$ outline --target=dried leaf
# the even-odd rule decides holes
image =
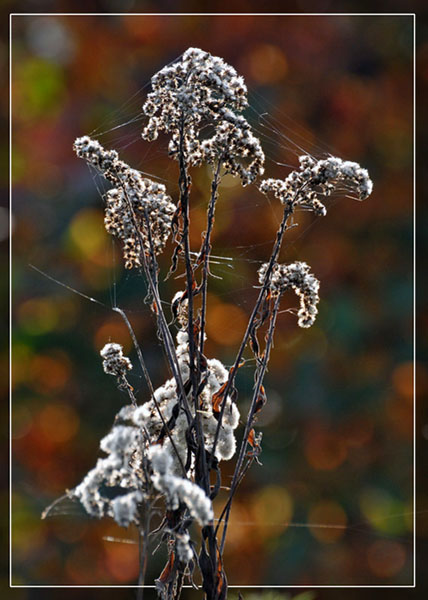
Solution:
[[[254,412],[254,416],[255,415],[260,412],[264,405],[266,404],[267,398],[264,386],[262,385],[261,384],[260,389],[255,406]]]
[[[228,382],[227,380],[220,388],[217,392],[213,394],[212,399],[212,403],[213,411],[217,413],[221,412],[220,411],[224,393],[226,389]]]

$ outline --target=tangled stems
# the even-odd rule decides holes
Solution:
[[[155,311],[160,331],[163,340],[168,361],[175,380],[180,391],[182,404],[189,421],[191,420],[190,410],[188,406],[187,397],[179,368],[174,346],[163,309],[159,294],[157,278],[157,266],[155,261],[153,243],[149,227],[149,244],[151,260],[149,265],[141,234],[137,236],[140,247],[140,251],[143,258],[143,266],[146,278],[148,282],[155,306]],[[136,230],[138,231],[135,215],[132,205],[125,194],[128,203],[128,207]],[[145,216],[147,221],[147,212]]]
[[[179,167],[180,175],[179,179],[180,199],[180,207],[183,220],[183,229],[181,237],[184,245],[184,254],[186,273],[186,286],[188,305],[188,323],[189,357],[190,379],[192,387],[192,393],[195,412],[194,418],[197,441],[196,459],[200,466],[202,478],[202,486],[208,496],[209,494],[209,476],[207,466],[204,439],[202,432],[201,419],[199,412],[198,399],[198,387],[199,383],[195,368],[196,350],[195,344],[193,291],[194,285],[193,269],[191,263],[189,233],[189,201],[190,181],[184,147],[184,118],[182,115],[180,129],[180,142]],[[198,373],[200,370],[200,365],[198,364]]]
[[[285,206],[281,223],[277,232],[275,242],[268,265],[265,275],[264,281],[253,309],[242,340],[234,363],[230,371],[229,378],[223,394],[224,399],[222,403],[213,445],[212,457],[214,455],[219,436],[226,403],[227,397],[233,386],[237,371],[241,363],[242,357],[250,336],[254,328],[259,311],[269,289],[271,274],[275,263],[279,255],[283,238],[288,226],[287,222],[293,211],[293,204],[290,200]]]
[[[239,482],[241,478],[241,469],[244,460],[250,432],[253,426],[257,403],[260,395],[262,384],[267,368],[273,343],[274,333],[280,302],[281,297],[278,295],[274,302],[269,325],[265,350],[262,360],[257,369],[256,374],[256,380],[251,403],[247,418],[243,437],[237,462],[235,468],[228,500],[227,505],[220,549],[221,554],[223,553],[230,513],[232,500],[236,491]],[[218,520],[220,525],[221,519]]]

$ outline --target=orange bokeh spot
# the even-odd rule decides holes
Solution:
[[[413,407],[407,402],[403,402],[403,398],[389,398],[385,404],[386,412],[386,416],[389,422],[400,435],[409,439],[413,439]]]
[[[259,44],[250,54],[249,63],[251,74],[255,81],[263,84],[276,82],[281,80],[287,72],[288,66],[285,56],[279,47],[271,44]]]
[[[341,505],[334,501],[330,500],[317,502],[310,510],[308,516],[308,523],[311,533],[315,538],[324,543],[334,543],[343,536],[346,529],[347,517],[345,512]]]
[[[383,579],[392,577],[401,571],[406,561],[406,554],[402,545],[396,541],[386,540],[377,540],[368,549],[367,559],[370,570],[378,577]]]
[[[226,554],[243,546],[247,540],[254,538],[254,529],[251,525],[254,516],[251,510],[245,503],[235,500],[232,506],[231,514],[227,534]]]
[[[216,342],[222,345],[232,345],[240,341],[245,331],[247,322],[247,318],[243,310],[232,304],[220,303],[210,307],[207,316],[207,335]]]
[[[345,425],[344,430],[344,437],[348,446],[357,447],[361,447],[368,443],[372,439],[374,430],[373,423],[368,417],[354,417],[350,422]]]
[[[38,416],[39,429],[48,440],[53,443],[63,443],[69,441],[76,433],[79,427],[79,418],[74,410],[69,405],[57,403],[52,403],[44,407]]]
[[[111,575],[115,580],[123,583],[133,581],[138,577],[139,571],[138,545],[132,544],[111,543],[111,542],[105,545],[105,563],[108,570]]]
[[[132,344],[127,327],[116,320],[107,320],[96,332],[94,338],[94,345],[98,352],[103,348],[106,343],[113,342],[118,343],[122,345],[125,353],[130,351]]]
[[[413,401],[413,362],[406,362],[397,366],[394,371],[392,377],[394,386],[397,393],[409,400],[409,401]]]
[[[56,520],[52,519],[51,523],[51,527],[56,537],[60,540],[68,544],[72,544],[82,539],[88,528],[88,522],[85,520],[69,519],[71,520],[60,519]]]
[[[57,357],[45,355],[36,355],[31,362],[30,367],[30,375],[35,389],[40,392],[52,392],[60,390],[64,387],[70,376],[71,370],[69,362],[66,356],[59,356]]]
[[[97,566],[97,556],[96,549],[87,548],[84,543],[81,543],[75,551],[73,551],[66,561],[65,568],[67,575],[71,583],[78,585],[93,585],[100,584],[100,570]]]
[[[344,440],[340,437],[330,432],[324,431],[313,432],[308,435],[305,447],[305,452],[308,463],[314,468],[318,470],[333,470],[340,466],[347,457],[347,448]]]

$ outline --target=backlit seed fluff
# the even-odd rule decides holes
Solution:
[[[114,187],[105,194],[105,228],[108,233],[122,240],[125,265],[128,269],[142,265],[142,252],[150,250],[148,222],[154,251],[158,255],[163,249],[171,232],[172,220],[175,210],[175,206],[166,192],[165,186],[141,175],[139,171],[133,169],[119,159],[117,152],[105,150],[99,142],[86,136],[75,139],[74,148],[77,155],[96,168]]]
[[[217,118],[222,108],[229,108],[240,111],[247,107],[247,90],[243,78],[238,75],[233,67],[224,62],[222,58],[216,57],[198,48],[189,48],[178,61],[165,67],[151,78],[152,92],[148,94],[147,99],[143,107],[144,114],[149,117],[149,122],[143,133],[144,139],[155,139],[160,131],[170,133],[178,130],[183,118],[186,126],[197,125],[203,121],[211,121]]]
[[[309,266],[304,262],[297,262],[286,265],[284,264],[275,264],[271,273],[270,280],[270,290],[273,295],[280,295],[290,288],[296,293],[300,300],[300,308],[298,312],[298,326],[305,328],[310,327],[314,322],[318,311],[317,307],[319,300],[319,281],[309,270]],[[267,273],[268,265],[266,262],[258,271],[260,284],[264,285]]]
[[[126,375],[127,371],[132,370],[132,363],[127,357],[123,355],[123,347],[117,343],[107,343],[100,352],[100,354],[103,359],[103,368],[105,373],[118,377]]]
[[[263,174],[265,157],[260,142],[253,134],[249,124],[243,116],[238,114],[247,106],[247,89],[242,77],[237,75],[236,70],[221,59],[197,48],[189,48],[178,61],[158,72],[152,79],[152,91],[148,95],[142,111],[149,118],[147,126],[143,130],[142,137],[148,141],[156,140],[160,131],[172,134],[168,148],[170,156],[178,160],[180,156],[190,165],[198,166],[204,162],[213,165],[219,160],[227,173],[240,177],[243,185],[247,185]],[[200,132],[208,125],[212,126],[215,130],[210,138]]]
[[[193,553],[192,548],[190,544],[190,537],[188,533],[187,533],[178,534],[178,532],[175,536],[176,542],[176,547],[177,555],[180,561],[187,563],[193,558]]]
[[[366,169],[362,168],[358,163],[343,160],[336,157],[331,157],[317,161],[309,155],[304,155],[299,158],[300,170],[292,171],[285,180],[271,178],[262,181],[259,186],[260,191],[267,194],[271,193],[284,204],[290,203],[293,207],[301,207],[314,211],[317,215],[326,216],[326,208],[319,198],[329,196],[336,187],[343,186],[348,190],[356,191],[360,200],[367,198],[372,192],[373,184]]]

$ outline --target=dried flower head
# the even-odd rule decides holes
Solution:
[[[125,526],[132,522],[138,522],[138,513],[137,508],[143,497],[140,472],[135,466],[135,457],[139,455],[141,446],[141,432],[135,427],[118,424],[100,441],[100,449],[107,453],[107,457],[98,459],[96,466],[88,473],[80,484],[69,493],[79,499],[89,515],[98,518],[109,516],[116,520],[119,525]]]
[[[121,378],[126,375],[127,371],[132,369],[131,361],[123,355],[123,347],[117,343],[107,343],[100,352],[103,359],[103,368],[105,373]]]
[[[155,140],[161,130],[172,135],[169,145],[169,155],[177,160],[181,153],[190,165],[199,165],[204,161],[213,165],[219,160],[229,174],[240,177],[244,186],[263,174],[265,157],[259,140],[254,136],[246,119],[236,113],[242,111],[247,105],[247,90],[243,78],[238,76],[234,68],[227,64],[220,58],[196,48],[189,48],[183,55],[181,60],[163,69],[152,78],[152,91],[143,107],[143,112],[149,117],[149,121],[142,134],[143,138],[149,141]],[[214,127],[213,135],[204,140],[200,139],[201,128],[208,125]]]
[[[203,121],[211,122],[218,119],[221,114],[222,109],[229,107],[237,111],[241,111],[248,105],[247,98],[247,90],[243,78],[237,75],[236,70],[221,59],[197,48],[189,48],[182,56],[180,60],[164,68],[154,75],[151,80],[152,88],[143,107],[143,111],[149,118],[149,122],[143,133],[143,138],[149,140],[155,140],[161,130],[169,134],[179,130],[183,125],[187,128],[196,127]]]
[[[131,168],[125,163],[119,159],[116,151],[106,151],[99,142],[85,136],[75,140],[74,148],[78,156],[82,158],[92,165],[115,187],[107,192],[105,198],[106,202],[104,222],[107,232],[121,239],[124,245],[123,252],[126,268],[139,267],[142,263],[141,251],[149,249],[149,237],[147,225],[147,218],[149,223],[154,252],[158,254],[163,250],[171,231],[172,218],[175,212],[175,206],[166,192],[165,186],[142,176],[138,171]]]
[[[300,297],[300,308],[298,312],[298,325],[305,328],[310,327],[314,322],[318,312],[317,305],[319,301],[319,281],[309,270],[309,266],[304,262],[297,262],[286,265],[284,264],[275,264],[272,271],[270,279],[270,290],[273,295],[282,295],[286,290],[291,288]],[[268,264],[265,262],[259,270],[259,281],[263,285],[267,274]]]
[[[367,198],[372,192],[373,184],[366,169],[361,168],[359,164],[351,161],[344,161],[339,158],[333,157],[317,161],[309,155],[304,155],[299,158],[300,170],[291,172],[285,180],[271,178],[261,181],[259,188],[263,193],[271,193],[284,204],[290,203],[294,206],[299,206],[314,211],[317,215],[326,216],[326,208],[319,198],[321,196],[329,196],[336,187],[340,184],[357,191],[360,200]]]
[[[246,119],[241,115],[236,115],[229,110],[217,125],[213,136],[200,144],[201,159],[213,165],[220,160],[226,172],[234,176],[239,176],[243,185],[249,184],[264,173],[264,166],[265,156],[260,144],[260,140],[254,136]]]

